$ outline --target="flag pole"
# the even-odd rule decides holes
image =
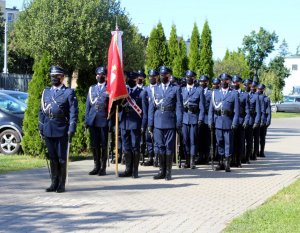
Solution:
[[[116,107],[115,120],[115,162],[116,160],[115,165],[116,163],[115,172],[117,178],[118,176],[118,137],[119,129],[118,114],[119,110],[119,106],[117,103]]]

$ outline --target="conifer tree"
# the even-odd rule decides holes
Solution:
[[[154,27],[151,32],[149,37],[146,49],[146,70],[157,68],[159,65],[160,64],[158,51],[159,49],[159,45],[157,28],[155,27]]]
[[[200,36],[198,28],[195,22],[194,25],[192,32],[190,43],[189,54],[188,59],[189,57],[189,66],[188,64],[189,69],[194,71],[197,72],[199,68],[200,52]]]
[[[211,78],[213,77],[213,64],[212,44],[211,31],[208,24],[208,23],[207,19],[204,24],[204,25],[201,36],[201,43],[200,56],[199,69],[199,73],[200,75],[204,74]]]
[[[169,63],[168,65],[174,69],[174,62],[179,50],[179,45],[177,36],[176,27],[173,23],[171,30],[169,39],[168,44],[169,54],[169,58],[168,56]]]
[[[44,89],[50,82],[49,73],[50,61],[50,57],[48,53],[44,53],[41,59],[35,62],[33,68],[34,72],[32,80],[29,84],[28,93],[28,99],[27,108],[25,112],[23,124],[23,128],[24,136],[22,140],[22,147],[25,153],[30,155],[37,156],[43,155],[44,151],[42,145],[42,141],[38,132],[38,115],[40,108],[41,96]]]
[[[177,55],[174,60],[173,71],[174,76],[181,77],[183,77],[185,73],[185,72],[188,68],[188,62],[187,51],[185,42],[183,38],[181,38],[179,42],[179,46],[178,50]]]
[[[161,22],[159,22],[157,26],[158,39],[159,43],[159,49],[158,53],[159,57],[159,66],[166,65],[170,64],[169,63],[169,53],[168,46],[166,38],[163,27]]]

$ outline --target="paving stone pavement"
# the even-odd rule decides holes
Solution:
[[[221,232],[230,221],[250,208],[254,208],[261,204],[269,197],[298,178],[300,174],[299,140],[300,132],[300,118],[292,118],[290,119],[274,119],[268,131],[266,150],[266,158],[258,160],[241,168],[233,168],[231,173],[219,172],[213,172],[208,164],[200,166],[195,170],[188,170],[173,168],[173,180],[168,182],[163,180],[155,181],[151,177],[159,170],[152,167],[140,167],[140,179],[124,178],[116,178],[114,174],[114,164],[108,168],[108,175],[104,177],[86,175],[93,165],[91,160],[70,163],[70,174],[67,192],[62,194],[43,192],[49,184],[49,176],[46,168],[31,170],[0,175],[0,232],[173,232]],[[124,171],[124,166],[120,165],[120,171]]]

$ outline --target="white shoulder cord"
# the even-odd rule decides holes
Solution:
[[[212,93],[212,100],[214,108],[217,110],[222,106],[222,102],[221,102],[217,105],[216,105],[215,101],[215,97],[214,93],[215,95],[215,90],[213,90]]]
[[[92,87],[92,85],[89,89],[89,94],[90,102],[93,106],[97,100],[97,96],[93,101],[91,91]]]
[[[49,105],[45,107],[44,98],[44,94],[45,90],[44,88],[42,95],[41,102],[41,106],[44,113],[46,113],[46,112],[51,106],[51,104],[49,104]]]

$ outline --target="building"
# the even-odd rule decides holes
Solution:
[[[0,5],[1,11],[4,15],[4,13],[6,6],[6,1],[4,0],[0,0]]]
[[[19,13],[19,9],[18,9],[15,7],[11,8],[5,8],[5,14],[7,18],[7,22],[9,23],[13,23],[16,20]]]
[[[300,87],[300,55],[294,55],[286,57],[285,58],[285,64],[284,62],[285,67],[289,69],[290,73],[290,75],[289,77],[285,79],[285,85],[283,90],[283,94],[285,95],[294,94],[295,90]]]

